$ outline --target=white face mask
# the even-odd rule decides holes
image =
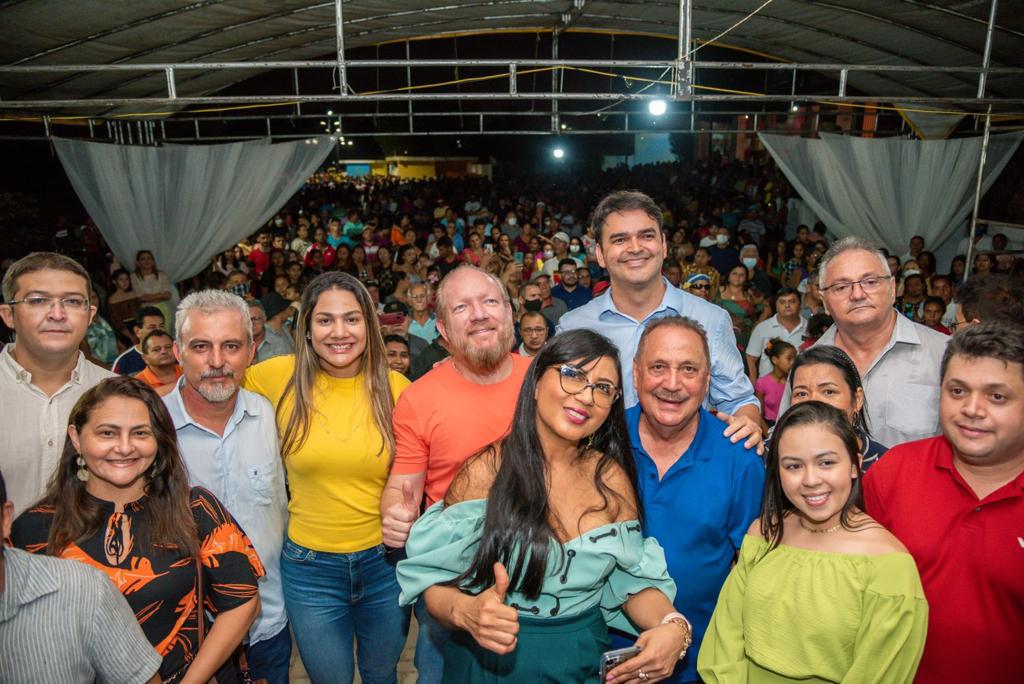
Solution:
[[[742,259],[742,264],[748,268],[748,269],[752,269],[756,267],[758,261],[756,257],[746,257]]]
[[[569,246],[569,251],[574,254],[578,253],[580,250],[580,246],[575,244]]]
[[[513,216],[514,217],[509,217],[507,220],[507,224],[511,226],[516,226],[517,224],[517,218]]]
[[[718,245],[723,246],[727,244],[730,236],[723,234],[718,234],[715,239]]]
[[[275,219],[274,221],[275,225],[279,227],[283,225],[283,219]]]
[[[544,251],[544,255],[545,259],[550,259],[554,257],[554,251],[550,248],[545,248]]]

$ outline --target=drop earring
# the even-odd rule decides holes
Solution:
[[[77,479],[83,482],[89,481],[90,473],[86,466],[85,460],[80,454],[77,458],[76,462],[79,467],[76,473]]]

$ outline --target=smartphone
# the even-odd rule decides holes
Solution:
[[[493,244],[488,243],[484,245],[484,248],[485,252],[494,254],[494,248]]]
[[[395,312],[393,313],[389,313],[379,314],[379,324],[382,326],[391,326],[403,324],[405,316],[400,312]]]
[[[604,652],[601,657],[600,676],[600,681],[603,682],[607,681],[608,672],[620,664],[628,660],[641,652],[641,648],[635,645],[628,647]]]
[[[516,262],[520,264],[524,264],[524,254],[521,252],[515,252],[513,256],[515,261]]]

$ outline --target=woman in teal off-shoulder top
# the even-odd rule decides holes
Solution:
[[[626,430],[617,350],[608,340],[588,330],[561,333],[550,341],[531,364],[518,403],[509,436],[468,461],[454,480],[445,500],[429,508],[413,527],[406,548],[408,558],[397,566],[404,604],[423,598],[430,613],[453,631],[444,654],[444,682],[597,682],[602,651],[608,649],[608,624],[636,634],[642,652],[611,671],[614,683],[657,681],[667,677],[690,641],[689,623],[672,608],[676,587],[668,575],[663,552],[655,540],[642,537],[633,482],[635,473]]]
[[[788,681],[896,684],[912,681],[922,654],[927,626],[927,605],[914,560],[896,538],[862,512],[858,436],[841,411],[822,402],[812,401],[794,405],[777,423],[768,456],[767,476],[760,520],[754,522],[741,547],[740,557],[724,585],[698,657],[698,672],[706,684],[774,684]]]

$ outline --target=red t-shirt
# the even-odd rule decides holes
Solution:
[[[408,387],[398,399],[393,415],[396,443],[396,451],[391,473],[405,475],[426,472],[425,494],[427,506],[443,498],[453,478],[466,460],[502,437],[509,431],[519,393],[532,358],[512,354],[513,369],[507,378],[493,385],[482,385],[470,382],[457,372],[451,362],[446,360]]]
[[[927,640],[915,682],[922,684],[962,684],[966,682],[1002,682],[1021,681],[1024,650],[1024,473],[980,501],[954,466],[951,444],[942,435],[893,447],[865,475],[863,486],[867,512],[894,534],[907,547],[917,564],[930,611]]]
[[[249,255],[249,260],[252,264],[257,277],[267,270],[270,264],[270,252],[263,252],[258,247],[254,247]]]

